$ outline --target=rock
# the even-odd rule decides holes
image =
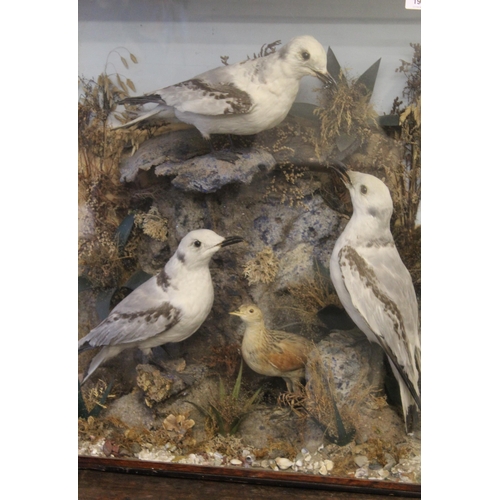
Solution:
[[[106,417],[116,417],[130,427],[143,427],[149,430],[153,424],[154,420],[152,411],[144,405],[143,399],[139,391],[136,391],[121,397],[109,405],[106,411]]]
[[[199,155],[206,150],[208,145],[197,140],[193,143],[191,139],[201,139],[190,130],[183,130],[156,137],[144,143],[135,154],[124,161],[121,167],[121,181],[133,182],[140,170],[148,171],[153,168],[157,176],[168,176],[173,178],[172,183],[176,188],[188,192],[214,193],[227,184],[234,183],[249,184],[256,173],[269,173],[276,164],[276,160],[269,152],[257,148],[240,150],[236,153],[238,158],[234,163],[219,159],[213,153]],[[188,135],[190,142],[186,142]]]
[[[243,154],[233,163],[217,159],[211,154],[195,158],[186,162],[181,163],[167,162],[156,167],[156,174],[162,176],[173,176],[172,184],[177,188],[183,191],[189,191],[205,193],[213,193],[221,189],[225,184],[238,183],[249,184],[256,173],[268,172],[272,170],[276,163],[271,154],[260,150],[250,150]]]
[[[368,464],[369,463],[369,459],[365,456],[363,455],[359,455],[355,457],[354,456],[354,461],[358,467],[362,467]]]
[[[166,400],[171,396],[180,392],[186,388],[186,385],[182,379],[173,372],[168,374],[162,372],[157,368],[148,364],[146,365],[139,365],[136,367],[137,375],[137,384],[144,392],[144,398],[147,406],[152,407]]]
[[[382,388],[384,370],[383,363],[383,353],[376,345],[370,344],[365,335],[357,329],[349,331],[334,331],[326,338],[317,344],[321,360],[327,372],[332,374],[335,385],[336,394],[342,403],[355,395],[350,392],[354,390],[359,391],[361,386],[371,383],[374,390]]]

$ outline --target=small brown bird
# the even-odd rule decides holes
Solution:
[[[286,383],[288,391],[297,392],[300,382],[305,376],[304,366],[307,360],[307,356],[313,345],[312,342],[302,336],[282,331],[270,330],[266,328],[261,310],[256,305],[242,305],[238,310],[228,313],[240,317],[246,324],[242,345],[242,356],[251,369],[262,375],[282,377]]]

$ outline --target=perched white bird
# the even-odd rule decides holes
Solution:
[[[114,308],[106,319],[79,341],[79,353],[94,348],[101,347],[100,351],[91,362],[83,379],[84,383],[101,363],[128,348],[139,347],[145,354],[149,354],[152,348],[166,343],[183,341],[198,330],[211,310],[214,298],[214,291],[209,266],[210,258],[222,247],[244,241],[241,237],[235,236],[224,238],[210,230],[200,229],[188,233],[181,241],[176,251],[161,271],[133,291]]]
[[[373,176],[336,167],[350,193],[353,206],[353,215],[335,244],[330,262],[330,274],[339,298],[349,315],[370,341],[378,343],[386,353],[395,376],[398,381],[407,431],[411,429],[410,408],[416,403],[420,409],[420,343],[417,299],[410,275],[403,263],[397,250],[390,229],[390,219],[394,208],[389,190],[382,181]]]
[[[276,126],[286,117],[297,95],[301,78],[308,75],[317,77],[329,87],[335,83],[332,77],[327,70],[327,57],[323,46],[312,36],[299,36],[291,40],[279,50],[266,56],[212,69],[191,79],[150,93],[144,96],[124,99],[123,103],[138,104],[157,103],[154,109],[125,124],[114,128],[127,127],[157,115],[167,121],[175,119],[195,126],[205,139],[209,139],[211,134],[253,135]]]

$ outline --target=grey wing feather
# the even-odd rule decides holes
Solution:
[[[210,116],[233,114],[245,114],[250,112],[253,106],[253,101],[250,95],[235,84],[233,82],[221,79],[220,81],[214,80],[214,74],[209,82],[203,75],[165,88],[152,93],[160,96],[166,105],[174,107],[177,111],[194,113],[204,115],[212,115]],[[221,72],[226,68],[221,68]]]
[[[139,287],[117,305],[105,320],[103,321],[79,342],[79,348],[84,350],[86,346],[95,347],[131,343],[146,340],[171,328],[179,322],[181,317],[181,311],[169,303],[167,294],[156,285],[156,278],[154,277]]]
[[[371,250],[365,249],[357,251],[352,247],[346,245],[339,253],[339,262],[345,286],[349,293],[354,306],[366,322],[404,378],[411,391],[415,393],[419,378],[420,346],[418,327],[418,308],[415,293],[409,273],[402,262],[396,248],[392,246]]]

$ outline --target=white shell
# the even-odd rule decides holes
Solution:
[[[284,470],[290,468],[293,464],[293,462],[286,458],[283,458],[280,457],[276,458],[276,463],[281,470]]]
[[[231,464],[236,466],[240,466],[242,465],[242,461],[238,459],[232,459],[230,462]]]

